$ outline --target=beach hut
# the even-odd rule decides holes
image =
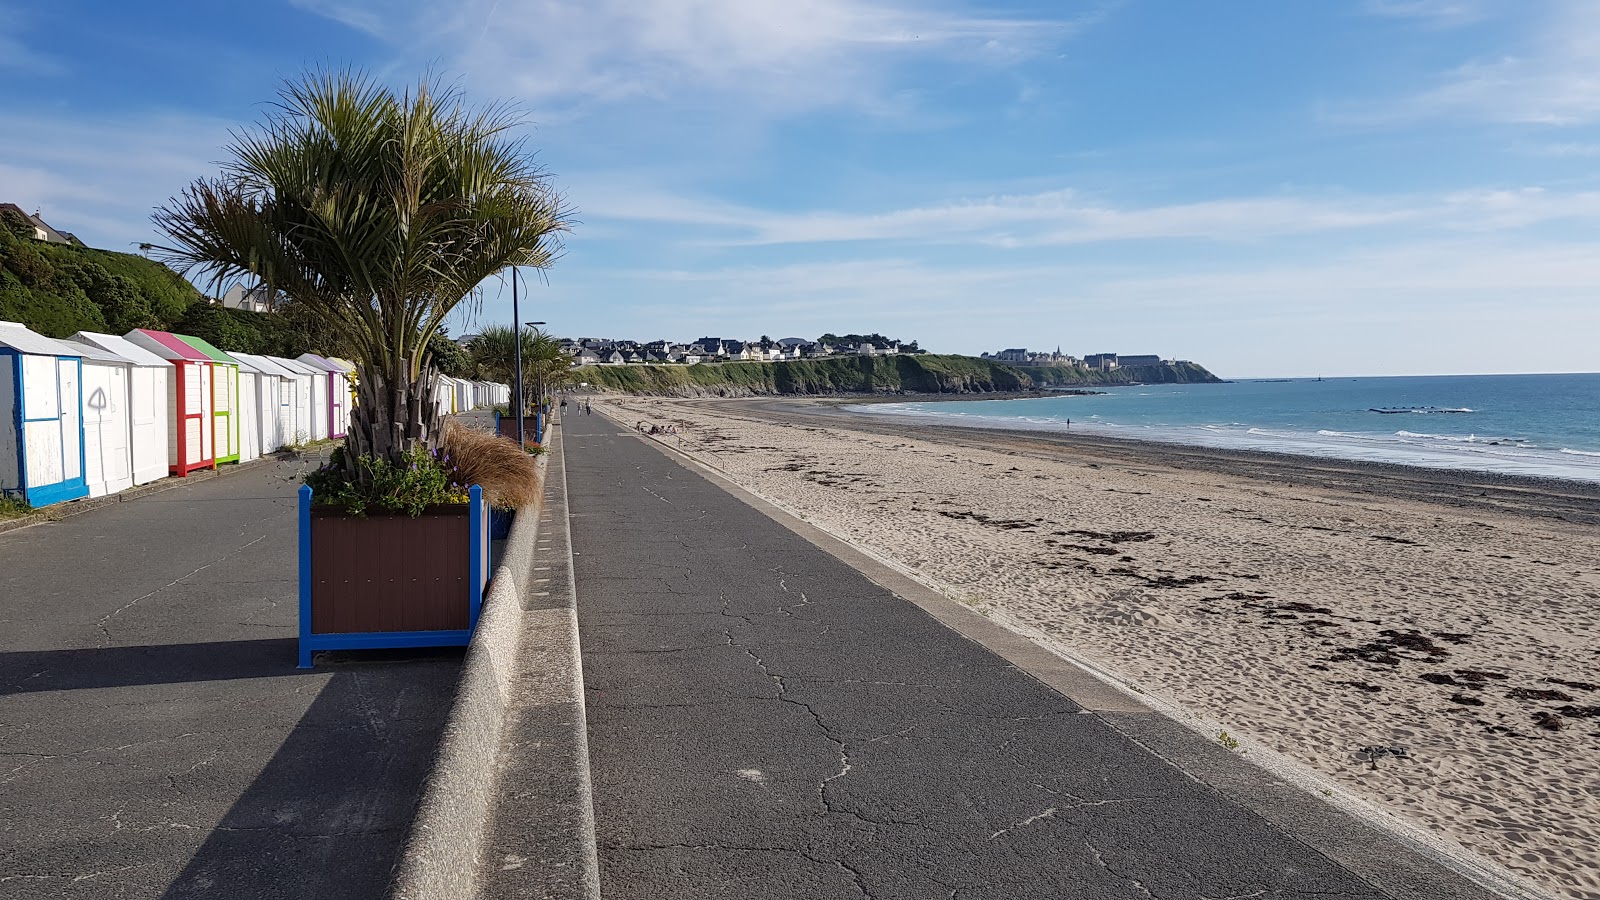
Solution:
[[[306,429],[312,442],[329,439],[328,382],[327,368],[306,362],[303,355],[294,361],[311,375],[310,416],[306,421]]]
[[[312,368],[320,371],[323,377],[323,408],[325,416],[325,438],[343,438],[347,428],[347,412],[350,395],[348,374],[345,368],[324,357],[306,352],[298,357],[299,361]]]
[[[237,354],[228,354],[234,361],[237,367],[237,392],[234,413],[238,435],[237,453],[239,462],[244,463],[260,458],[262,420],[260,403],[261,371],[255,364]]]
[[[214,406],[213,417],[215,460],[217,464],[241,461],[241,429],[243,422],[240,399],[240,386],[241,370],[237,360],[201,338],[185,335],[176,336],[209,357],[214,362],[213,397]]]
[[[123,336],[130,342],[167,361],[174,370],[168,382],[167,398],[168,424],[168,465],[170,474],[183,477],[195,470],[216,467],[215,438],[214,359],[174,334],[146,329],[135,329]]]
[[[455,383],[455,407],[457,412],[467,412],[474,408],[471,399],[470,383],[465,379],[453,379]]]
[[[437,407],[438,415],[450,415],[453,411],[453,389],[448,378],[439,374],[435,379],[432,390],[432,398]]]
[[[345,426],[346,430],[353,419],[358,400],[358,382],[357,367],[355,363],[345,359],[334,357],[327,357],[330,362],[340,367],[346,376],[348,391],[348,402],[345,408]]]
[[[257,453],[262,456],[272,453],[293,442],[294,428],[294,374],[268,357],[252,354],[232,353],[242,366],[247,364],[256,371],[257,385],[256,403],[257,439]]]
[[[168,456],[169,435],[167,399],[173,368],[166,360],[121,337],[91,332],[79,332],[71,337],[72,342],[112,353],[128,361],[128,418],[132,484],[141,485],[158,480],[169,475]]]
[[[130,412],[131,373],[132,363],[116,354],[93,346],[69,341],[82,355],[82,414],[84,475],[90,498],[121,492],[133,486],[132,431]]]
[[[82,419],[82,366],[81,349],[67,342],[44,337],[18,323],[0,322],[0,494],[19,497],[29,505],[39,507],[87,496]]]
[[[290,426],[288,444],[302,444],[318,439],[314,433],[314,406],[313,399],[316,394],[316,371],[298,361],[279,357],[266,357],[289,373],[293,381],[292,394],[292,425]]]

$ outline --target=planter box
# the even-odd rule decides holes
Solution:
[[[542,443],[542,436],[543,416],[535,414],[524,417],[524,432],[528,445]],[[496,412],[496,433],[515,442],[517,438],[517,419],[513,416],[502,415]]]
[[[419,517],[383,515],[357,519],[336,508],[313,506],[310,486],[302,486],[299,496],[300,668],[309,668],[316,650],[465,646],[477,622],[488,577],[489,517],[480,486],[470,488],[470,504],[432,508]]]

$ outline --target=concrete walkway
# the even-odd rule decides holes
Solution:
[[[564,429],[603,898],[661,898],[1222,898],[1302,896],[1403,897],[1405,890],[1381,890],[1288,831],[1184,773],[1073,701],[952,630],[638,437],[599,415],[572,415]],[[1400,857],[1406,852],[1379,839],[1378,850]],[[1359,826],[1342,835],[1360,851]]]
[[[452,652],[322,657],[312,673],[294,669],[296,612],[294,500],[299,464],[272,463],[0,536],[0,896],[7,898],[380,898],[384,891],[454,690],[461,654]]]

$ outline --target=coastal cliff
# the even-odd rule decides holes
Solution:
[[[859,356],[773,362],[734,362],[686,366],[664,365],[588,366],[574,370],[574,380],[607,390],[646,395],[687,397],[708,396],[819,395],[849,393],[983,393],[1029,391],[1065,387],[1112,386],[1139,383],[1213,383],[1221,381],[1202,367],[1191,363],[1132,367],[1103,372],[1070,367],[1018,367],[984,359],[954,355],[919,354],[871,357]]]

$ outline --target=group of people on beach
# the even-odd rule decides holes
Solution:
[[[642,433],[653,435],[676,435],[678,432],[675,426],[671,424],[666,426],[650,425],[647,430],[645,426],[646,423],[641,420],[636,425],[636,429]]]

